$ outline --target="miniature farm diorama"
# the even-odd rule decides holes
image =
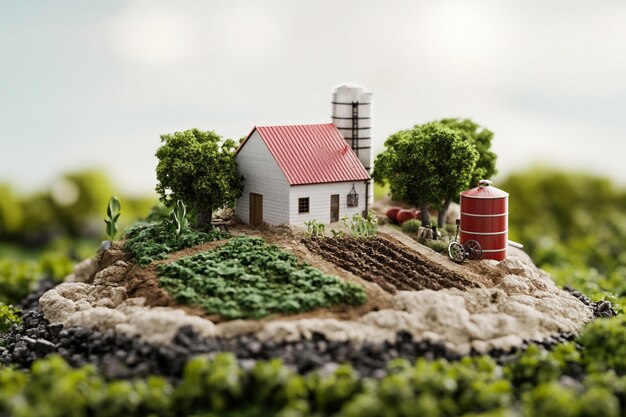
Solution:
[[[443,358],[453,361],[466,356],[490,355],[498,361],[535,345],[554,346],[571,339],[594,317],[614,314],[610,304],[591,303],[583,295],[562,290],[508,236],[508,200],[517,198],[489,182],[496,172],[496,155],[490,150],[493,133],[469,120],[446,119],[399,131],[386,139],[385,148],[372,162],[372,95],[363,85],[347,84],[336,87],[332,100],[332,123],[254,127],[240,143],[197,129],[163,135],[157,153],[157,192],[164,206],[127,230],[118,230],[119,217],[124,215],[124,204],[112,196],[106,211],[105,227],[109,237],[94,256],[79,263],[61,285],[43,287],[29,299],[21,326],[14,325],[3,337],[2,363],[28,367],[34,360],[57,352],[73,366],[95,363],[107,378],[128,378],[156,374],[179,379],[188,361],[230,351],[244,368],[264,359],[279,358],[296,373],[325,372],[342,379],[340,364],[349,363],[359,375],[381,379],[391,372],[386,364],[393,359]],[[374,200],[374,188],[386,190],[384,198]],[[257,373],[274,371],[256,365]],[[428,410],[424,403],[415,409]],[[219,393],[229,398],[239,395]]]

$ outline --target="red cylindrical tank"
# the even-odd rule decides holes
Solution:
[[[509,194],[491,185],[491,181],[481,180],[478,187],[462,192],[460,202],[461,221],[460,226],[460,241],[462,245],[469,240],[475,240],[479,242],[483,251],[482,259],[494,259],[500,261],[506,258],[508,242],[508,198]]]

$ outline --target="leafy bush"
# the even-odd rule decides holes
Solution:
[[[19,310],[10,305],[5,304],[0,302],[0,333],[7,332],[10,328],[12,324],[20,322],[20,317],[18,316]]]
[[[173,263],[159,266],[160,283],[180,302],[201,306],[208,312],[231,318],[250,317],[261,317],[273,313],[294,313],[344,303],[355,305],[362,304],[366,297],[364,292],[360,287],[347,283],[336,277],[328,275],[301,262],[293,255],[280,249],[274,245],[267,245],[261,238],[236,237],[216,249],[181,259]]]
[[[130,228],[126,233],[127,241],[123,249],[134,255],[140,265],[146,265],[156,259],[165,259],[168,254],[182,249],[199,245],[204,243],[228,238],[231,235],[213,228],[210,232],[199,232],[188,228],[177,233],[175,228],[169,220],[163,220],[158,223],[140,223]]]
[[[425,240],[423,244],[428,247],[437,252],[440,253],[446,252],[448,247],[448,243],[446,241],[440,240],[432,240],[428,239],[430,240]]]
[[[7,304],[16,304],[28,294],[34,286],[42,277],[42,273],[41,269],[37,263],[33,261],[20,261],[8,259],[0,259],[0,302]]]
[[[417,232],[421,226],[421,221],[420,221],[416,219],[411,219],[404,222],[401,227],[403,232],[407,233],[408,234],[413,234]]]
[[[622,315],[614,318],[597,320],[587,325],[583,330],[578,340],[584,348],[584,359],[591,371],[605,371],[609,369],[613,369],[619,373],[626,373],[626,316]]]

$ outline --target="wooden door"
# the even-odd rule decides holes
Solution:
[[[339,221],[339,195],[331,195],[330,204],[330,221],[331,223]]]
[[[250,225],[256,226],[260,226],[263,222],[263,195],[254,193],[250,193]]]

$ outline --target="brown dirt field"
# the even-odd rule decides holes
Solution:
[[[449,270],[430,262],[428,258],[382,237],[376,237],[367,239],[346,237],[342,238],[305,239],[304,243],[310,251],[319,254],[327,260],[345,269],[366,280],[376,283],[382,288],[393,293],[397,291],[410,290],[456,288],[461,289],[477,287],[476,284]]]
[[[416,252],[427,258],[430,264],[437,265],[458,275],[476,284],[480,287],[485,287],[490,288],[498,285],[505,273],[505,272],[493,266],[497,261],[484,260],[474,261],[466,261],[462,264],[458,264],[450,260],[446,254],[440,254],[425,246],[419,243],[411,237],[400,231],[388,226],[379,227],[379,235],[389,241]]]

